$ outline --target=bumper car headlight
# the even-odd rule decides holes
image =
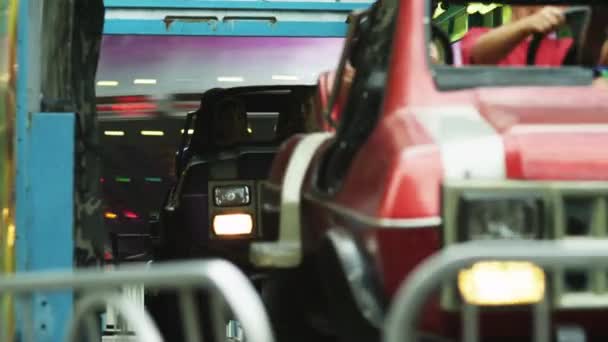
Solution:
[[[238,186],[226,186],[216,187],[214,190],[214,202],[216,206],[225,207],[242,206],[250,204],[250,194],[249,187],[244,185],[240,185]]]
[[[494,197],[487,195],[479,195],[465,194],[460,198],[458,221],[459,241],[494,239],[530,239],[539,238],[542,233],[543,210],[541,200],[533,197]]]
[[[470,304],[491,306],[496,305],[520,305],[536,303],[542,300],[545,293],[545,275],[542,269],[529,262],[499,261],[486,261],[474,264],[471,268],[460,271],[458,278],[458,288],[464,300]]]
[[[242,213],[235,213],[231,214],[227,214],[217,215],[213,218],[213,230],[216,236],[224,236],[247,235],[253,233],[253,219],[250,214]]]

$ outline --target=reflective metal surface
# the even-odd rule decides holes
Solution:
[[[35,293],[60,291],[68,289],[94,294],[84,296],[77,304],[77,309],[70,327],[70,336],[75,337],[77,328],[81,322],[86,323],[93,310],[109,305],[118,310],[136,332],[139,341],[160,341],[157,329],[144,311],[125,297],[118,297],[110,292],[117,288],[128,285],[143,285],[147,289],[161,289],[176,290],[181,298],[182,310],[187,341],[200,341],[198,334],[199,322],[196,317],[196,311],[192,304],[192,291],[201,290],[209,291],[212,302],[211,313],[214,322],[225,322],[224,313],[224,306],[229,306],[249,342],[273,342],[274,338],[267,313],[255,289],[244,274],[231,264],[220,260],[205,261],[159,264],[149,266],[145,265],[124,266],[121,270],[105,272],[95,270],[34,273],[24,273],[14,276],[0,276],[0,293],[9,293],[26,298]],[[85,335],[94,336],[98,327],[92,328],[85,325]]]
[[[416,268],[400,286],[391,304],[387,318],[384,325],[384,342],[394,342],[415,341],[417,334],[417,324],[421,316],[422,309],[432,293],[445,279],[452,279],[459,270],[479,261],[486,260],[499,260],[530,261],[546,269],[564,267],[580,269],[589,269],[608,266],[608,239],[582,240],[570,240],[556,241],[477,241],[458,244],[447,247],[426,260]],[[544,300],[534,306],[534,332],[530,335],[538,342],[544,342],[549,340],[550,332],[550,314],[547,301]],[[465,337],[474,342],[478,336],[479,331],[471,331],[475,326],[469,326]]]

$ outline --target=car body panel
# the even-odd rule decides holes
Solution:
[[[389,299],[402,281],[418,264],[442,247],[441,224],[441,189],[444,180],[454,179],[527,180],[606,180],[608,173],[608,152],[602,148],[608,140],[608,100],[608,93],[588,87],[577,86],[488,88],[441,92],[436,89],[425,51],[412,46],[425,46],[424,1],[401,1],[384,101],[379,120],[368,139],[357,151],[339,187],[329,194],[318,189],[317,178],[324,157],[332,146],[331,141],[320,147],[308,166],[308,175],[303,187],[301,208],[304,255],[312,259],[316,256],[326,234],[336,227],[344,228],[355,240],[372,267],[382,289],[380,296]],[[488,313],[491,324],[483,328],[485,334],[506,337],[519,337],[529,331],[529,318],[516,312]],[[423,328],[445,335],[459,336],[459,315],[442,311],[437,300],[428,305],[423,321]],[[567,322],[584,325],[591,334],[602,333],[598,315],[587,311],[574,310],[555,313],[556,323]],[[280,188],[286,165],[300,137],[294,137],[278,152],[270,181]],[[476,129],[453,133],[447,125],[454,122],[468,125]],[[328,83],[327,75],[318,84]]]

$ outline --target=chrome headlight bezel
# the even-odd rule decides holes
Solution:
[[[545,227],[549,223],[547,213],[547,200],[549,193],[539,190],[538,185],[526,182],[479,180],[456,180],[444,182],[442,189],[442,226],[443,244],[447,246],[471,240],[478,237],[472,235],[469,225],[472,209],[480,205],[490,206],[502,203],[516,203],[534,213],[534,227],[528,230],[535,232],[528,237],[533,239],[549,237],[550,233]],[[463,300],[460,296],[456,287],[456,279],[448,285],[443,285],[441,297],[442,307],[449,310],[456,310]],[[491,238],[496,241],[497,236]]]
[[[519,194],[513,193],[509,194],[477,191],[466,191],[460,194],[456,215],[457,233],[457,241],[461,242],[473,240],[496,239],[540,239],[544,233],[544,202],[540,196],[532,194]]]
[[[207,223],[205,227],[208,233],[208,238],[215,241],[220,240],[250,240],[261,236],[261,231],[259,222],[258,201],[259,194],[256,181],[241,179],[236,179],[232,180],[218,180],[208,181],[207,194]],[[216,217],[225,217],[242,215],[251,217],[245,225],[252,226],[246,229],[247,233],[239,234],[228,234],[222,233],[218,234],[214,227]],[[218,206],[216,202],[216,190],[221,189],[236,189],[234,188],[247,189],[249,198],[232,205]],[[246,202],[248,204],[239,204]]]
[[[479,205],[491,206],[506,202],[523,207],[525,211],[534,214],[527,214],[527,220],[534,226],[524,230],[535,232],[524,237],[525,238],[537,239],[550,237],[551,233],[545,227],[550,224],[547,205],[547,193],[540,191],[530,184],[509,181],[503,182],[463,180],[445,182],[442,190],[442,212],[443,244],[448,245],[481,238],[471,231],[469,225],[471,214]],[[494,236],[490,235],[486,239],[500,239],[500,233]],[[509,238],[506,233],[503,238]]]
[[[541,212],[542,226],[538,237],[542,239],[568,240],[573,239],[594,239],[608,236],[608,231],[606,227],[608,207],[608,183],[604,181],[518,180],[494,180],[461,179],[457,180],[445,180],[442,185],[442,228],[443,242],[445,246],[461,242],[458,233],[463,223],[458,222],[460,199],[464,193],[483,194],[487,196],[514,198],[535,198],[542,202]],[[605,270],[595,270],[583,272],[587,283],[583,288],[570,288],[569,276],[571,270],[545,270],[548,277],[546,285],[550,294],[552,304],[555,308],[566,309],[597,308],[599,303],[608,303],[608,289]],[[442,308],[450,311],[459,309],[462,301],[456,286],[456,278],[448,281],[442,286],[441,297]],[[583,227],[573,227],[572,218],[578,219]],[[578,215],[577,210],[585,212]]]
[[[235,207],[246,206],[251,203],[251,191],[248,185],[225,185],[223,186],[216,186],[213,191],[214,198],[213,199],[213,203],[218,207]]]

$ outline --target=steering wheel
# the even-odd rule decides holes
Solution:
[[[454,59],[453,52],[449,37],[436,23],[431,23],[431,43],[438,43],[438,48],[440,49],[439,54],[443,61],[447,65],[453,65]]]
[[[565,58],[562,64],[569,65],[583,65],[584,59],[583,50],[584,52],[584,45],[587,35],[592,14],[591,6],[578,6],[567,9],[564,13],[566,24],[572,32],[572,37],[574,42],[569,52]],[[536,65],[536,59],[541,43],[545,39],[545,35],[541,34],[535,34],[529,46],[527,57],[527,65],[531,66]]]

